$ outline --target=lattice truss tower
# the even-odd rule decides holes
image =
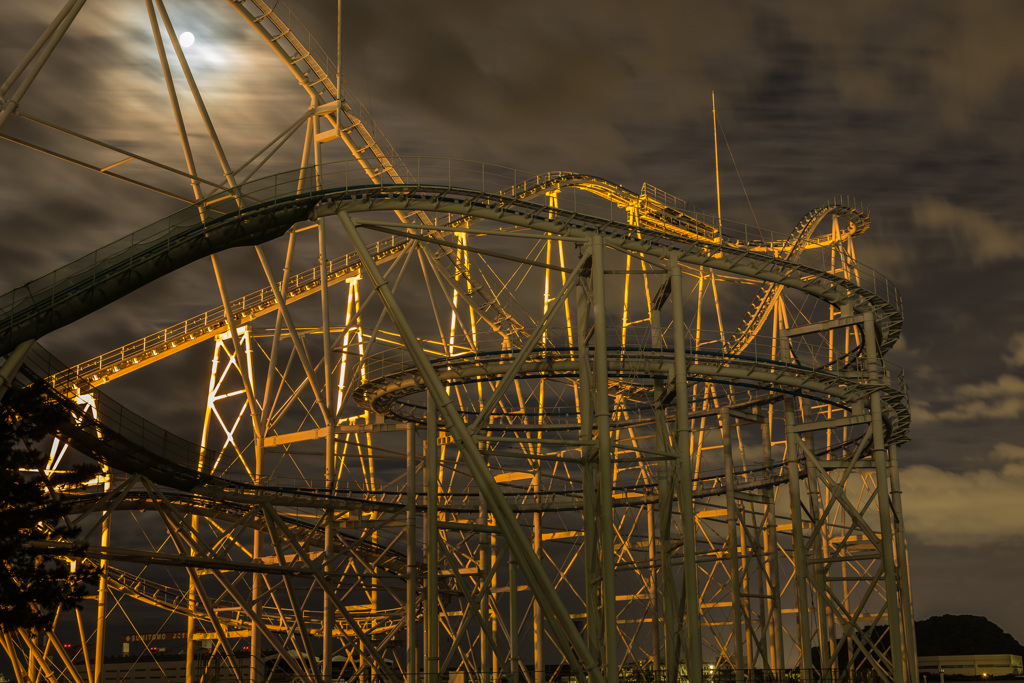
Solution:
[[[0,89],[0,138],[84,168],[88,181],[153,197],[159,220],[8,294],[1,303],[3,375],[22,383],[44,378],[69,411],[53,447],[52,469],[84,454],[106,466],[98,482],[66,492],[88,545],[85,561],[103,569],[97,596],[59,617],[54,634],[2,633],[2,643],[22,681],[100,682],[118,637],[182,631],[188,681],[210,680],[212,661],[226,680],[436,680],[439,672],[460,671],[473,680],[545,681],[555,665],[595,682],[614,681],[627,669],[676,681],[730,670],[845,669],[895,681],[916,680],[896,456],[910,423],[901,372],[882,360],[898,339],[903,317],[898,293],[887,279],[856,261],[852,239],[870,226],[866,210],[840,200],[811,211],[789,232],[725,223],[648,184],[636,192],[599,178],[573,173],[532,174],[451,159],[400,159],[338,75],[336,65],[281,3],[235,0],[203,11],[225,13],[278,57],[300,86],[273,98],[296,103],[296,119],[271,139],[250,140],[218,97],[203,97],[204,68],[181,43],[173,24],[191,10],[166,0],[123,2],[140,16],[130,36],[108,36],[143,46],[158,97],[146,104],[163,122],[125,146],[98,118],[71,128],[34,93],[68,85],[60,68],[44,68],[102,1],[70,0]],[[182,301],[205,301],[211,309],[68,368],[33,342],[108,305],[116,329],[120,299],[146,284],[179,282]],[[189,373],[205,375],[184,397],[153,389],[129,408],[114,398]],[[194,406],[170,431],[149,422],[170,400]],[[150,661],[149,649],[132,646],[129,661]]]

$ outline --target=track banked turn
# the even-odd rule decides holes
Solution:
[[[478,173],[463,172],[440,178],[421,176],[421,182],[368,185],[360,167],[348,162],[323,174],[329,189],[294,191],[305,170],[300,169],[249,183],[234,191],[189,207],[7,294],[0,312],[0,355],[7,355],[18,345],[68,325],[137,289],[202,258],[235,247],[259,244],[281,236],[297,223],[339,213],[394,211],[411,216],[418,212],[458,216],[454,223],[477,219],[583,240],[597,233],[612,246],[767,283],[729,347],[740,351],[749,342],[747,328],[758,324],[773,288],[791,287],[835,306],[845,305],[857,313],[871,313],[877,327],[879,347],[884,352],[897,342],[903,318],[898,293],[887,279],[860,265],[853,279],[794,260],[802,251],[818,246],[809,234],[827,214],[843,215],[858,233],[868,226],[865,213],[836,204],[809,213],[790,236],[766,240],[759,234],[727,234],[661,200],[635,194],[601,179],[575,174],[522,175],[509,186],[507,173],[490,179],[483,165]],[[190,491],[212,479],[201,471],[199,446],[179,438],[134,415],[105,396],[99,399],[99,421],[71,420],[64,427],[70,442],[120,470],[141,473],[159,482]],[[638,226],[529,201],[534,196],[571,185],[623,205],[649,202]],[[824,378],[800,367],[779,363],[760,382],[815,383],[814,391],[830,394],[830,387],[843,386],[843,398],[873,390],[862,373]],[[161,344],[143,345],[134,359],[122,354],[123,365],[139,363],[184,340],[207,338],[228,328],[222,309],[201,316],[202,324],[174,326],[174,334],[163,333]],[[65,397],[94,390],[91,383],[109,375],[81,366],[71,371],[58,367],[56,360],[37,347],[37,374],[55,379],[55,394]],[[277,307],[268,290],[232,302],[232,315],[236,325]],[[900,390],[885,386],[889,429],[897,441],[905,440],[908,419]],[[743,384],[740,360],[723,354],[701,371]],[[353,254],[331,261],[328,278],[337,278],[360,268]],[[306,274],[286,283],[285,300],[320,285]],[[376,243],[370,249],[375,258],[403,249],[407,240],[398,237]],[[443,225],[409,224],[410,238],[445,229]]]

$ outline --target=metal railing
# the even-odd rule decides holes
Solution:
[[[831,357],[832,349],[824,342],[813,344],[801,339],[800,351],[804,354],[827,361],[810,363],[779,359],[777,342],[767,335],[756,337],[740,354],[723,350],[722,340],[714,339],[697,344],[687,330],[685,352],[688,362],[752,362],[782,371],[789,369],[819,373],[843,382],[867,384],[869,371],[875,370],[885,386],[904,394],[906,390],[903,368],[880,358],[872,361],[862,357],[851,359],[836,359]],[[650,353],[672,353],[674,332],[670,329],[657,332],[649,328],[607,327],[606,332],[608,360],[628,360]],[[471,340],[460,338],[448,347],[447,353],[430,360],[436,368],[469,359],[477,360],[506,358],[510,360],[521,350],[519,345],[508,346],[508,338],[491,331],[480,331]],[[414,367],[411,354],[404,347],[394,347],[366,355],[363,365],[366,381],[377,381],[395,373],[406,372]],[[560,352],[575,358],[578,341],[571,341],[563,330],[557,330],[539,340],[534,351],[538,355]],[[592,339],[586,347],[593,351]]]
[[[202,234],[214,221],[305,199],[310,200],[360,188],[375,189],[382,186],[369,184],[364,171],[355,160],[325,165],[319,177],[322,189],[305,188],[312,169],[296,169],[246,183],[231,193],[222,194],[181,210],[8,293],[0,307],[0,324],[12,330],[17,321],[43,307],[52,307],[77,295],[85,289],[131,271],[134,267]],[[419,157],[410,160],[407,165],[414,178],[408,184],[413,187],[509,196],[509,188],[526,187],[525,183],[537,183],[541,177],[501,166],[443,158]],[[899,292],[888,279],[869,267],[857,264],[850,280],[899,309]],[[585,197],[574,196],[571,202],[560,202],[561,219],[570,219],[582,225],[592,224],[594,218],[605,220],[602,215],[610,210],[608,202],[591,202]],[[800,265],[827,273],[832,269],[828,252],[812,249]],[[738,226],[743,229],[723,231],[740,244],[763,239],[764,229]],[[673,235],[661,235],[644,228],[631,228],[628,233],[646,233],[646,237],[672,247]],[[786,239],[789,233],[779,233],[779,239]],[[779,266],[784,268],[787,262],[780,261]]]
[[[90,384],[101,379],[101,375],[111,369],[116,370],[126,365],[140,362],[149,356],[155,356],[191,338],[228,328],[224,307],[221,306],[192,317],[165,329],[57,373],[50,380],[57,386],[69,386],[83,382]],[[229,302],[232,321],[241,322],[258,312],[278,305],[270,285]],[[282,297],[287,301],[319,287],[321,280],[321,268],[316,266],[291,276],[279,284]],[[358,256],[352,252],[328,261],[326,268],[328,281],[334,280],[357,271],[360,266]],[[368,245],[372,255],[379,256],[401,248],[408,240],[397,235]]]

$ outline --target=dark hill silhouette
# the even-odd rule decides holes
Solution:
[[[915,622],[915,630],[917,642],[917,652],[919,656],[991,654],[1014,654],[1024,656],[1024,647],[1012,636],[984,617],[969,615],[951,615],[947,614]]]

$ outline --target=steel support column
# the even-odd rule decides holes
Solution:
[[[687,647],[687,675],[690,683],[702,681],[703,669],[699,600],[696,563],[696,534],[693,501],[693,464],[691,450],[691,434],[689,412],[689,391],[687,376],[686,342],[682,279],[678,255],[672,253],[670,267],[673,326],[673,376],[676,412],[675,429],[675,464],[678,501],[683,538],[684,562],[682,605]]]
[[[425,627],[425,663],[426,683],[439,683],[439,668],[440,662],[439,639],[438,549],[438,495],[439,491],[438,426],[436,404],[429,392],[426,398],[426,465],[424,475],[427,489],[426,494],[425,538],[426,562],[427,569],[424,617]]]
[[[904,617],[903,625],[908,657],[907,668],[909,681],[919,681],[916,634],[910,585],[906,538],[902,505],[902,493],[897,462],[898,446],[890,444],[888,461],[892,493],[893,511],[896,533],[897,568],[901,601],[901,611]]]
[[[811,608],[807,589],[808,575],[807,558],[803,526],[801,479],[799,462],[802,451],[799,444],[800,436],[795,430],[796,420],[793,397],[784,398],[785,406],[786,452],[793,546],[792,550],[795,573],[795,584],[798,618],[800,655],[799,668],[806,671],[811,669]],[[788,359],[788,339],[783,336],[782,341]]]
[[[108,592],[107,569],[107,560],[102,558],[99,562],[98,573],[96,619],[95,655],[93,669],[94,683],[102,683],[104,670],[106,625]],[[102,519],[100,547],[105,551],[109,546],[111,528],[110,515],[106,514]],[[104,492],[110,492],[110,479],[109,471],[104,467],[105,480],[104,485]]]
[[[604,625],[602,617],[600,589],[602,572],[600,555],[601,541],[599,521],[600,513],[600,466],[598,450],[591,446],[582,446],[581,451],[583,458],[582,472],[583,484],[583,519],[584,573],[587,634],[587,643],[593,658],[603,662],[602,647],[602,636]],[[576,343],[579,380],[577,402],[580,419],[580,442],[593,442],[595,438],[593,404],[594,382],[589,343],[593,322],[590,314],[595,308],[593,301],[593,260],[587,277],[579,282],[577,289],[576,316]]]
[[[740,560],[739,555],[740,536],[735,485],[735,478],[732,448],[731,421],[728,407],[723,407],[719,414],[723,454],[723,464],[725,471],[727,518],[727,549],[732,609],[732,634],[735,657],[734,668],[740,672],[740,676],[745,678],[748,665],[745,656],[745,646],[746,635],[744,611],[742,601]]]
[[[0,109],[0,130],[17,109],[22,99],[87,0],[70,0],[54,19],[25,57],[0,88],[0,99],[3,103]],[[3,97],[35,59],[35,62],[13,94],[5,102]]]
[[[564,605],[545,574],[542,566],[487,466],[469,430],[442,384],[389,286],[383,277],[350,217],[343,211],[337,214],[364,267],[401,336],[423,380],[427,390],[434,397],[449,433],[460,450],[485,502],[508,543],[510,550],[523,569],[531,588],[542,597],[540,603],[550,622],[556,627],[553,634],[564,654],[574,651],[579,659],[571,662],[579,675],[589,674],[596,683],[604,683],[604,678],[597,663],[590,654]]]
[[[604,634],[602,656],[605,678],[608,683],[616,683],[618,679],[618,638],[616,596],[614,574],[615,558],[615,531],[612,501],[613,478],[611,454],[611,428],[608,377],[607,316],[605,296],[604,247],[601,235],[596,235],[592,242],[592,284],[594,315],[594,414],[597,432],[599,483],[599,527],[601,572],[600,592]]]
[[[883,419],[881,385],[884,381],[881,368],[874,314],[869,311],[864,318],[864,342],[869,384],[877,388],[870,393],[871,429],[872,439],[871,456],[875,466],[876,492],[879,514],[883,567],[885,578],[887,612],[891,647],[893,672],[893,683],[904,683],[907,674],[904,669],[903,652],[902,623],[894,548],[893,524]]]
[[[415,449],[416,431],[412,423],[406,425],[406,575],[405,579],[406,587],[406,659],[405,663],[407,683],[415,683],[418,676],[416,650],[416,610],[418,579],[417,559],[419,550],[417,546],[416,503],[418,483],[416,472],[416,454]]]
[[[6,392],[13,384],[14,379],[24,362],[35,341],[30,339],[20,343],[8,356],[0,368],[0,401],[6,393]]]

